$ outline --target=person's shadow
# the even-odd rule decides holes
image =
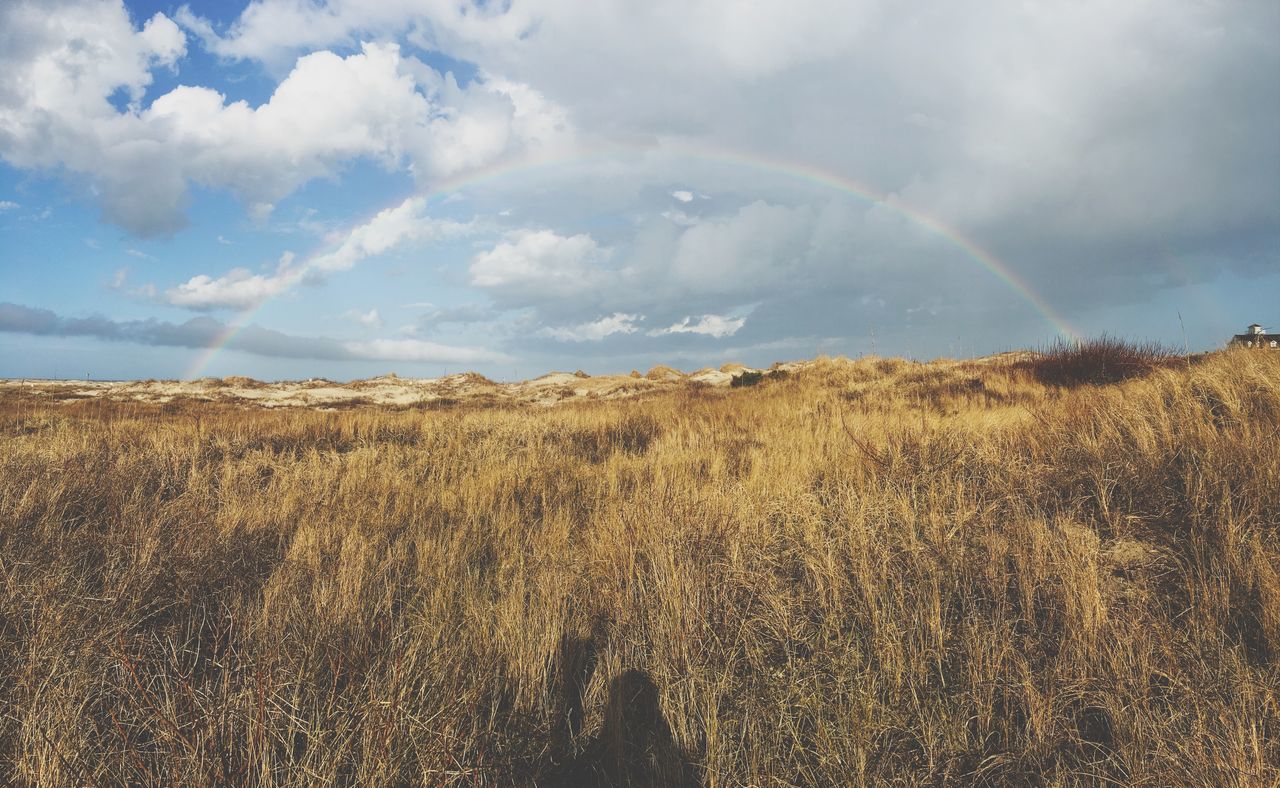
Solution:
[[[562,767],[547,775],[546,785],[587,786],[669,786],[680,788],[698,786],[700,782],[688,757],[677,744],[661,708],[659,689],[648,674],[639,669],[630,669],[611,680],[600,733],[575,754],[565,758]],[[566,638],[560,645],[561,690],[564,716],[558,744],[570,747],[580,731],[583,713],[583,694],[595,665],[594,647],[589,640]]]

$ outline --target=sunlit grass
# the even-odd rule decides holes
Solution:
[[[1020,362],[914,364],[898,360],[823,360],[797,373],[731,389],[688,388],[642,399],[536,407],[276,412],[203,403],[46,402],[13,394],[0,405],[0,783],[17,784],[610,784],[1078,783],[1268,785],[1280,775],[1280,354],[1230,351],[1190,364],[1158,364],[1117,385],[1053,387]]]

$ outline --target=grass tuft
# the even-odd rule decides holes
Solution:
[[[1107,385],[1146,375],[1179,359],[1174,351],[1156,342],[1132,341],[1105,335],[1100,337],[1076,341],[1059,340],[1033,359],[1023,362],[1037,380],[1047,385],[1066,387],[1086,385]]]

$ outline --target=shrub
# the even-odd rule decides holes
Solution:
[[[1019,366],[1028,369],[1039,382],[1060,387],[1072,387],[1084,385],[1106,385],[1146,375],[1178,358],[1174,351],[1157,342],[1131,341],[1105,335],[1099,337],[1073,342],[1060,339],[1035,358],[1022,362]]]

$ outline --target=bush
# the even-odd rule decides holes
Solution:
[[[1178,359],[1176,352],[1157,342],[1135,342],[1105,335],[1101,337],[1072,342],[1061,339],[1041,352],[1040,356],[1021,363],[1041,383],[1063,387],[1072,387],[1086,385],[1106,385],[1146,375]]]

